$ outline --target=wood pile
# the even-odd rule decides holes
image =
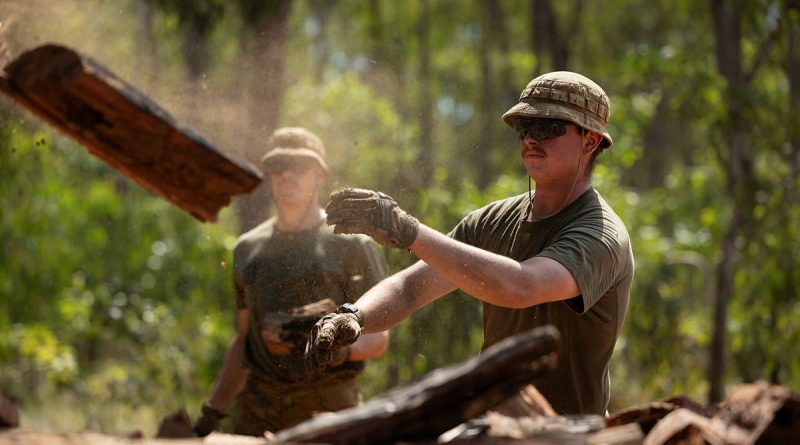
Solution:
[[[740,385],[722,403],[704,406],[684,397],[676,397],[624,410],[606,418],[594,415],[556,416],[531,384],[555,368],[558,354],[559,335],[553,327],[544,327],[506,339],[463,363],[433,371],[415,382],[392,390],[357,407],[318,416],[289,429],[260,438],[213,433],[204,439],[190,438],[190,419],[181,411],[162,422],[159,434],[172,439],[121,438],[90,433],[48,434],[10,430],[0,431],[0,445],[21,444],[138,444],[142,445],[195,443],[239,445],[312,443],[323,444],[407,444],[430,445],[441,443],[461,445],[532,445],[555,444],[609,445],[780,444],[800,443],[800,396],[780,386],[762,382]],[[534,407],[521,415],[516,403],[522,400]]]
[[[20,105],[86,147],[92,153],[154,193],[168,200],[202,221],[215,221],[218,211],[229,203],[232,196],[250,192],[262,181],[262,174],[251,164],[223,152],[189,128],[181,125],[153,101],[94,60],[72,49],[48,43],[24,53],[4,67],[5,74],[0,76],[0,90]]]

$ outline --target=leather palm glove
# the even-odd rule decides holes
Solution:
[[[416,239],[419,227],[419,221],[401,209],[394,199],[383,193],[370,190],[354,188],[341,188],[331,193],[326,209],[327,215],[327,224],[335,225],[334,233],[359,233],[369,235],[377,242],[386,247],[408,249]]]
[[[222,419],[227,418],[227,414],[213,407],[207,403],[204,403],[201,409],[201,414],[193,426],[194,432],[200,437],[204,437],[217,429]]]
[[[349,355],[349,351],[347,347],[358,339],[361,333],[363,320],[358,310],[352,305],[343,305],[335,313],[329,314],[320,319],[312,329],[310,338],[306,346],[305,355],[307,372],[323,370],[330,365],[337,365],[346,360]]]

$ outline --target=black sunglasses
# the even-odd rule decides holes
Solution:
[[[567,132],[566,126],[571,125],[576,125],[571,122],[557,119],[537,118],[517,118],[514,122],[514,129],[518,134],[519,139],[523,140],[526,136],[530,136],[535,140],[540,142],[562,136]]]
[[[264,172],[268,175],[272,175],[282,173],[288,171],[295,173],[304,173],[311,169],[317,162],[315,159],[303,156],[288,156],[270,160],[264,167]]]

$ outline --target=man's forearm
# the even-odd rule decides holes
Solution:
[[[238,336],[231,345],[226,355],[224,363],[219,375],[211,396],[208,401],[211,406],[221,411],[225,411],[231,403],[242,390],[244,387],[249,371],[243,364],[244,354],[244,339]]]
[[[417,263],[380,282],[368,291],[355,303],[364,315],[364,333],[374,333],[388,330],[401,322],[418,309],[456,288],[452,284],[423,262]]]
[[[418,236],[411,247],[411,251],[456,286],[479,300],[499,306],[515,308],[527,307],[544,302],[570,298],[578,294],[577,286],[571,275],[563,266],[547,258],[533,258],[521,263],[510,258],[492,253],[450,238],[424,225],[420,225]]]
[[[389,331],[380,332],[362,335],[355,343],[350,346],[351,350],[349,355],[348,360],[353,361],[363,361],[377,358],[382,356],[387,351],[389,340]]]

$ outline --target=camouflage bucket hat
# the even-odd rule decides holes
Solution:
[[[300,127],[285,127],[277,130],[271,135],[267,142],[267,151],[261,159],[262,166],[266,166],[280,158],[300,156],[315,159],[326,173],[329,169],[325,160],[325,148],[320,138],[310,131]]]
[[[532,118],[546,118],[566,120],[588,130],[601,134],[604,140],[599,147],[607,148],[612,146],[613,141],[607,130],[610,113],[610,100],[601,87],[587,77],[573,72],[559,71],[542,75],[531,80],[521,94],[518,103],[508,110],[502,117],[503,121],[513,129],[514,121],[517,117]]]

